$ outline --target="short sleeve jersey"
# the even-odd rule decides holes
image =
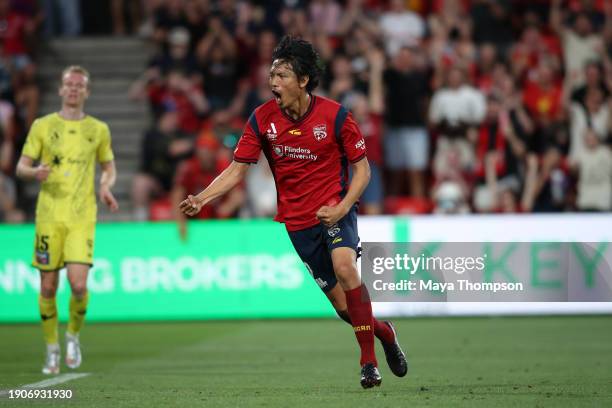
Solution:
[[[33,123],[23,148],[22,154],[49,166],[51,170],[48,179],[42,182],[36,209],[36,222],[95,222],[97,210],[94,183],[96,162],[102,163],[112,161],[114,157],[111,147],[111,136],[107,124],[90,116],[80,120],[65,120],[57,112],[38,119]]]
[[[248,121],[234,153],[234,161],[246,163],[256,163],[262,150],[269,162],[275,181],[277,191],[278,211],[275,220],[286,224],[287,231],[295,231],[311,227],[319,223],[316,213],[321,206],[338,204],[346,194],[348,187],[348,162],[354,163],[366,157],[366,148],[364,139],[356,123],[347,109],[330,99],[312,95],[308,111],[300,118],[295,120],[284,113],[273,99],[255,109]]]

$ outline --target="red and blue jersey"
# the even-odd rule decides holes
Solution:
[[[248,121],[234,153],[234,160],[243,163],[256,163],[263,150],[275,179],[277,192],[278,212],[275,220],[286,224],[287,231],[295,231],[311,227],[319,223],[316,214],[320,207],[339,203],[348,190],[348,162],[355,163],[366,156],[366,148],[363,136],[348,110],[336,102],[326,98],[312,95],[309,109],[301,118],[294,120],[281,110],[275,100],[271,100],[255,109]]]

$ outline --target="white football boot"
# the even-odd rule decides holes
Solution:
[[[59,345],[55,344],[51,345],[47,345],[47,350],[46,354],[45,363],[42,369],[42,373],[46,375],[59,374],[60,370],[60,350]]]
[[[82,360],[80,346],[79,337],[77,333],[77,335],[73,335],[67,332],[66,335],[66,354],[65,358],[66,360],[66,364],[69,368],[74,369],[80,367]]]

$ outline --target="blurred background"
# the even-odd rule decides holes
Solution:
[[[298,35],[314,43],[326,65],[325,77],[316,93],[338,100],[352,110],[365,136],[374,176],[360,206],[363,214],[500,213],[608,211],[612,210],[612,158],[610,153],[612,64],[612,4],[603,0],[535,1],[509,0],[275,0],[271,1],[203,0],[0,0],[0,38],[2,49],[0,68],[0,222],[17,223],[32,220],[37,188],[25,186],[14,177],[14,168],[29,127],[35,117],[59,109],[57,87],[62,66],[77,63],[92,71],[92,94],[86,111],[110,124],[120,177],[116,190],[123,211],[113,216],[103,211],[102,220],[172,220],[172,200],[200,190],[227,165],[246,119],[255,106],[270,98],[267,82],[271,53],[282,34]],[[202,212],[200,218],[269,217],[275,213],[275,189],[264,159],[250,173],[247,181],[229,196]]]
[[[91,95],[85,110],[110,124],[119,177],[114,190],[122,209],[113,215],[101,206],[96,253],[110,258],[96,263],[91,280],[123,287],[141,270],[169,277],[143,283],[142,291],[165,290],[176,283],[173,273],[195,283],[183,291],[196,291],[209,284],[196,279],[207,265],[188,263],[220,241],[218,259],[231,241],[236,257],[261,252],[273,257],[292,256],[298,274],[307,274],[284,237],[282,227],[245,219],[271,218],[276,212],[276,191],[266,159],[252,167],[245,182],[221,200],[202,210],[199,219],[238,219],[235,223],[202,225],[194,222],[189,234],[183,221],[174,227],[176,203],[188,194],[200,192],[232,159],[232,151],[253,108],[271,97],[267,82],[272,51],[282,35],[289,34],[312,41],[326,65],[325,75],[316,93],[341,102],[352,111],[365,137],[373,177],[361,201],[360,233],[364,241],[451,240],[553,240],[612,241],[612,175],[611,131],[612,47],[612,2],[603,0],[251,0],[0,0],[0,223],[32,223],[38,185],[21,183],[13,173],[30,125],[36,117],[59,109],[58,86],[62,67],[79,63],[91,72]],[[4,290],[17,296],[20,286],[35,289],[38,275],[27,266],[31,255],[32,229],[2,226]],[[129,263],[133,256],[145,257],[142,264]],[[442,219],[424,214],[458,214]],[[151,265],[157,254],[168,261]],[[258,268],[250,260],[244,268]]]

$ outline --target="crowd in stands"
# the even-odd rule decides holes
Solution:
[[[148,209],[159,205],[159,197],[169,196],[169,208],[188,193],[197,193],[227,164],[243,125],[254,107],[271,97],[267,82],[272,50],[281,36],[288,34],[302,37],[314,43],[326,65],[325,77],[316,93],[338,100],[352,111],[365,137],[372,170],[371,182],[361,201],[361,211],[368,214],[395,213],[499,213],[612,210],[611,98],[612,80],[612,2],[596,0],[310,0],[238,1],[232,0],[163,0],[147,2],[148,29],[143,30],[157,46],[157,53],[131,91],[133,98],[147,100],[156,122],[143,140],[142,170],[132,185],[137,219],[165,215]],[[202,213],[202,217],[267,216],[274,214],[274,183],[265,160],[261,160],[239,191]]]
[[[184,195],[201,191],[232,159],[232,151],[253,108],[272,97],[267,81],[273,48],[284,34],[299,36],[314,43],[326,67],[322,83],[315,93],[337,100],[351,110],[365,137],[373,177],[361,201],[360,212],[368,214],[411,213],[503,213],[612,210],[611,96],[612,84],[612,2],[601,0],[118,0],[109,3],[113,34],[141,36],[154,45],[156,51],[142,75],[132,86],[128,96],[150,106],[152,125],[143,134],[140,172],[134,177],[131,193],[135,220],[181,217],[174,209]],[[24,218],[17,199],[19,187],[13,180],[14,164],[29,126],[38,113],[35,55],[38,36],[77,35],[83,28],[78,16],[79,0],[0,0],[0,38],[2,46],[0,69],[0,221],[18,221]],[[276,192],[266,160],[262,158],[233,193],[201,212],[201,218],[268,217],[275,213]]]
[[[25,218],[20,192],[21,186],[14,178],[15,166],[28,129],[38,115],[39,95],[39,87],[36,80],[37,67],[35,61],[37,40],[43,28],[43,16],[37,0],[22,0],[16,1],[0,0],[0,222],[23,222]]]

